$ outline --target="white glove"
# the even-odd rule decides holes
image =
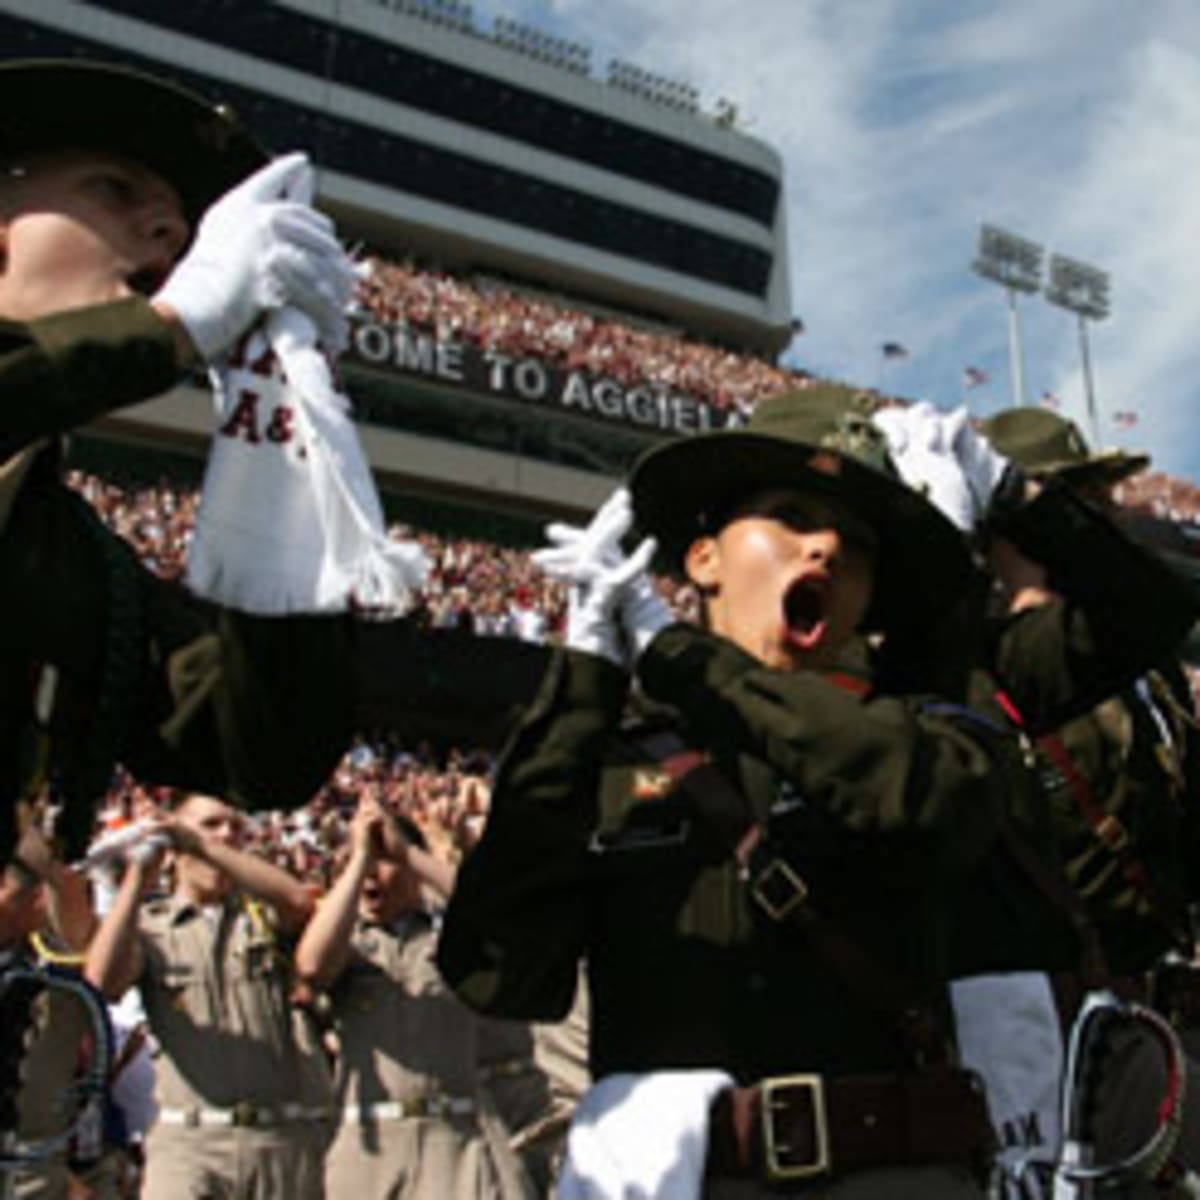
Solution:
[[[629,667],[629,659],[622,641],[618,615],[638,574],[643,576],[656,548],[655,539],[645,539],[628,558],[623,558],[613,565],[596,562],[581,567],[578,578],[570,584],[566,643],[571,648],[607,658],[622,668]]]
[[[621,601],[620,612],[621,627],[629,644],[632,662],[636,662],[656,635],[664,628],[673,623],[675,619],[668,606],[655,589],[646,571],[642,571],[633,577]],[[647,563],[657,547],[657,543],[650,538],[651,548]]]
[[[592,1086],[581,1099],[575,1111],[567,1142],[567,1156],[558,1183],[559,1200],[700,1200],[707,1153],[710,1105],[720,1092],[734,1083],[730,1076],[718,1070],[679,1070],[608,1076]]]
[[[533,561],[548,574],[569,583],[568,645],[602,655],[623,666],[637,659],[656,634],[673,620],[669,609],[656,592],[645,570],[657,547],[654,539],[647,539],[626,559],[620,541],[632,525],[632,502],[628,490],[620,487],[608,498],[585,529],[556,522],[545,529],[551,546],[532,554]],[[615,605],[620,634],[612,616]],[[583,640],[584,645],[572,640],[573,635]]]
[[[618,616],[621,631],[629,648],[632,660],[636,662],[657,633],[675,620],[666,603],[657,592],[647,573],[643,570],[631,578],[619,601]],[[588,531],[568,524],[554,523],[546,528],[546,536],[552,544],[550,548],[535,553],[533,557],[547,574],[570,581],[578,571],[579,546]],[[617,550],[611,554],[605,554],[603,559],[605,567],[616,568],[622,561],[621,551]]]
[[[623,557],[621,541],[632,525],[632,500],[627,488],[618,487],[598,509],[587,526],[583,528],[561,523],[552,523],[545,530],[550,545],[531,554],[532,560],[546,573],[555,578],[569,581],[575,579],[582,570],[597,564],[611,564]]]
[[[305,154],[295,153],[273,160],[216,201],[203,215],[190,249],[152,299],[177,313],[202,359],[210,362],[223,354],[264,312],[292,305],[306,313],[315,323],[325,346],[334,354],[344,348],[346,337],[345,309],[353,295],[354,269],[335,235],[331,220],[311,207],[312,169]]]
[[[872,419],[887,439],[889,452],[904,482],[922,494],[964,533],[973,530],[986,512],[990,499],[1009,463],[972,429],[965,406],[943,414],[924,401],[910,406],[882,409]]]

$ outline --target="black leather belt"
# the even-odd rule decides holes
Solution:
[[[756,1085],[728,1089],[712,1105],[707,1172],[714,1176],[758,1178],[769,1183],[795,1183],[864,1168],[909,1165],[958,1164],[982,1170],[992,1153],[994,1142],[982,1083],[974,1073],[954,1068],[942,1067],[909,1073],[850,1076],[793,1075],[768,1078]]]

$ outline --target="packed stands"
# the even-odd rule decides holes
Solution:
[[[363,314],[383,324],[406,325],[434,334],[440,341],[457,340],[518,357],[533,357],[568,370],[582,370],[594,376],[611,378],[629,387],[645,381],[692,397],[722,410],[746,412],[754,401],[800,386],[811,379],[808,373],[789,370],[758,358],[664,332],[660,332],[523,294],[514,288],[494,282],[480,283],[441,270],[419,266],[413,261],[371,256],[364,259],[359,301]]]
[[[1119,502],[1129,509],[1147,511],[1150,515],[1179,524],[1200,527],[1200,486],[1190,481],[1167,475],[1161,472],[1146,470],[1123,481],[1116,490]]]
[[[415,539],[422,545],[432,564],[427,584],[415,598],[410,617],[431,628],[458,628],[471,633],[518,637],[531,642],[554,642],[561,633],[566,609],[565,588],[536,569],[528,550],[507,548],[483,541],[436,534],[397,524],[388,530],[397,539]],[[127,490],[77,470],[68,477],[72,485],[90,502],[109,526],[128,540],[149,568],[168,581],[181,579],[199,501],[199,492],[164,481]],[[695,618],[696,600],[693,591],[666,577],[657,581],[668,603],[684,619]]]

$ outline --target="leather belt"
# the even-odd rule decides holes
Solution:
[[[329,1120],[333,1116],[331,1108],[290,1103],[275,1106],[259,1105],[243,1102],[226,1109],[215,1109],[199,1107],[159,1109],[157,1120],[164,1125],[193,1128],[206,1127],[235,1127],[246,1128],[274,1126],[294,1121],[314,1120],[313,1121]]]
[[[365,1123],[426,1117],[440,1119],[450,1117],[463,1117],[473,1115],[476,1110],[475,1101],[469,1098],[432,1094],[400,1100],[392,1100],[345,1106],[341,1113],[343,1124]]]
[[[995,1147],[982,1083],[974,1073],[954,1068],[942,1067],[909,1073],[850,1076],[793,1075],[768,1078],[756,1085],[728,1089],[713,1102],[707,1170],[713,1176],[752,1177],[771,1183],[794,1183],[871,1167],[955,1163],[982,1170]]]

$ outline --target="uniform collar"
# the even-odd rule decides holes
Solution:
[[[219,909],[222,917],[227,915],[232,905],[239,902],[235,893],[212,905],[203,905],[194,900],[177,893],[172,893],[168,900],[168,918],[171,924],[178,925],[202,916],[206,908]]]

